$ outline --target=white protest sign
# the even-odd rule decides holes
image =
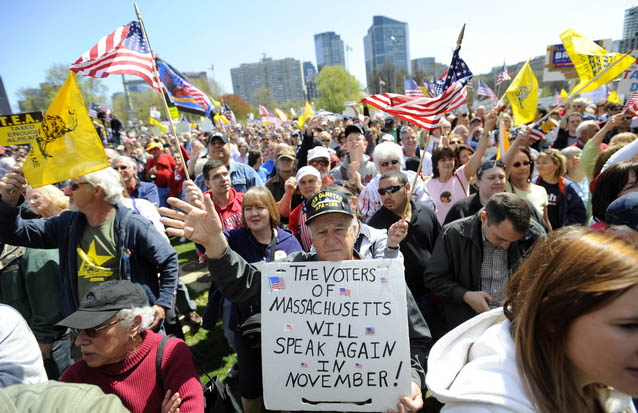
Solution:
[[[277,262],[266,264],[262,270],[261,308],[262,312],[262,355],[264,398],[266,408],[270,410],[365,411],[383,411],[396,407],[400,397],[411,395],[410,356],[403,260],[378,259],[340,262]]]
[[[621,73],[619,82],[616,89],[618,94],[622,94],[629,95],[635,92],[638,92],[638,64],[634,63],[628,68],[623,72]],[[630,54],[634,57],[638,57],[638,51],[634,51]]]
[[[191,131],[191,125],[188,121],[183,121],[175,125],[175,129],[177,134],[181,134],[188,133]]]

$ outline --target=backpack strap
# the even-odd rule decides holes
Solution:
[[[156,360],[155,364],[156,368],[156,379],[160,386],[162,390],[162,394],[164,394],[164,382],[162,377],[161,368],[161,364],[163,356],[164,349],[167,343],[170,338],[169,336],[163,336],[159,344],[156,355]]]

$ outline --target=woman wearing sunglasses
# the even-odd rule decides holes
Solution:
[[[76,311],[58,323],[58,325],[71,328],[76,335],[75,344],[82,351],[82,358],[66,370],[60,380],[64,382],[95,384],[108,394],[116,394],[131,412],[159,412],[164,413],[183,412],[202,412],[204,408],[203,393],[188,347],[182,340],[173,337],[166,342],[162,352],[159,372],[156,367],[156,358],[163,336],[147,329],[154,318],[153,309],[148,305],[145,293],[135,284],[127,280],[112,280],[98,283],[87,292]]]
[[[533,183],[531,179],[533,174],[534,164],[530,150],[513,144],[512,148],[516,151],[513,157],[513,161],[510,168],[506,169],[508,176],[508,181],[506,184],[506,192],[512,192],[528,200],[543,218],[547,226],[551,230],[547,209],[548,203],[548,196],[546,190],[542,187]],[[521,136],[519,133],[519,140]]]
[[[394,142],[383,142],[376,146],[373,153],[373,157],[378,173],[365,187],[361,192],[359,198],[359,209],[363,220],[366,221],[380,209],[382,205],[382,201],[378,192],[380,176],[384,173],[392,170],[401,171],[404,164],[404,160],[402,148]],[[434,210],[434,205],[428,193],[422,180],[419,177],[413,195],[413,199],[429,206]],[[402,171],[412,186],[416,172],[407,170]],[[431,164],[426,163],[431,159],[425,157],[422,170],[424,174],[431,173]]]
[[[496,124],[497,115],[493,110],[486,119],[485,128],[480,137],[476,151],[464,166],[458,167],[455,151],[448,146],[440,146],[435,149],[432,156],[433,178],[426,183],[426,187],[430,195],[436,206],[436,214],[440,224],[442,225],[447,214],[455,202],[469,195],[469,190],[470,180],[477,170],[481,163],[490,139],[489,134]]]

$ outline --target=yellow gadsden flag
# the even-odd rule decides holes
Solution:
[[[162,134],[163,136],[166,132],[168,128],[168,127],[162,124],[156,119],[152,117],[150,117],[149,122],[150,124],[159,128],[161,136]]]
[[[313,118],[313,117],[315,113],[312,107],[308,101],[306,101],[304,114],[299,117],[298,120],[298,125],[300,129],[303,129],[303,126],[305,122]]]
[[[108,160],[101,141],[89,116],[76,81],[74,72],[70,72],[68,77],[44,116],[38,135],[31,147],[28,157],[23,166],[24,175],[32,187],[39,187],[73,178],[108,167]]]
[[[635,62],[635,58],[629,55],[625,56],[619,53],[609,53],[594,42],[576,32],[571,28],[559,36],[575,68],[580,79],[580,83],[573,89],[570,95],[575,93],[581,93],[594,90],[614,79]],[[611,65],[615,65],[590,84],[584,88],[584,86]]]
[[[517,126],[531,122],[534,118],[537,109],[538,93],[538,82],[530,66],[529,61],[527,61],[510,84],[506,91],[506,95],[512,108],[514,116],[514,124]]]

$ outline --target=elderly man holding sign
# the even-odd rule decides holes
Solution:
[[[170,218],[163,218],[168,234],[186,237],[205,246],[209,269],[218,287],[226,297],[235,302],[260,303],[264,319],[276,307],[283,317],[307,316],[304,321],[280,322],[279,339],[269,342],[270,332],[262,331],[262,351],[264,367],[264,377],[268,377],[267,358],[275,353],[299,359],[297,374],[285,371],[286,383],[276,394],[268,394],[268,383],[264,379],[266,408],[281,408],[281,399],[293,400],[287,393],[298,395],[284,410],[328,410],[375,411],[396,409],[400,412],[419,410],[423,405],[424,372],[422,367],[429,348],[430,332],[409,290],[405,288],[403,275],[393,273],[404,270],[398,246],[407,233],[407,223],[399,221],[389,229],[384,259],[355,261],[361,258],[355,248],[358,224],[344,195],[338,192],[323,190],[307,201],[308,222],[315,251],[293,253],[286,258],[289,264],[277,263],[265,265],[249,264],[229,248],[221,228],[221,224],[210,199],[204,198],[204,210],[173,198],[169,203],[185,212],[164,209],[160,212]],[[391,358],[400,361],[391,369],[370,372],[367,366],[376,366]],[[289,297],[277,295],[295,287],[300,280],[306,283],[306,291],[298,290],[301,296]],[[375,327],[374,320],[367,316],[394,317],[391,323],[382,321]],[[299,335],[307,332],[306,325],[313,338],[306,341]],[[359,284],[343,284],[343,274],[348,274],[347,280]],[[408,351],[410,355],[411,372],[407,373]],[[322,290],[324,294],[314,295],[310,290]],[[342,317],[339,322],[330,322],[335,317]],[[267,346],[274,346],[275,350],[268,353]],[[394,297],[401,290],[402,297]],[[316,359],[317,354],[327,360]],[[395,340],[386,338],[389,333]]]

